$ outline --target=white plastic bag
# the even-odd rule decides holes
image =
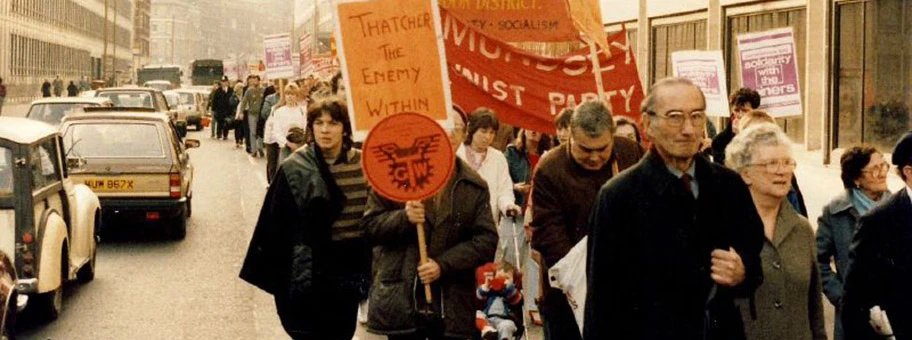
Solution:
[[[585,303],[587,291],[587,276],[586,272],[587,252],[587,237],[585,237],[571,249],[568,254],[551,267],[548,272],[551,287],[563,291],[573,312],[581,334],[584,323],[584,317]]]

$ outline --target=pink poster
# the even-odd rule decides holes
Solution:
[[[799,80],[798,65],[793,28],[789,27],[763,32],[738,35],[738,45],[741,61],[741,69],[742,83],[744,87],[755,89],[761,96],[761,109],[776,117],[803,115],[802,101]]]

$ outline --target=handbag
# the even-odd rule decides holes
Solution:
[[[236,121],[234,117],[229,117],[224,120],[225,129],[228,130],[232,130],[234,129],[236,125]]]

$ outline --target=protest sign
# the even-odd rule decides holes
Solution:
[[[585,101],[599,98],[588,46],[557,58],[539,56],[519,49],[483,33],[441,9],[447,62],[454,102],[469,113],[479,107],[486,107],[495,111],[501,120],[512,125],[547,133],[554,133],[553,117],[566,107],[571,108]],[[627,116],[639,121],[639,108],[644,96],[632,52],[626,39],[626,30],[609,36],[608,41],[612,52],[610,58],[604,53],[597,53],[601,69],[597,71],[602,77],[604,92],[603,101],[610,104],[613,114]]]
[[[440,0],[440,6],[447,9],[453,15],[472,25],[482,32],[507,42],[547,42],[580,41],[579,30],[575,27],[570,15],[570,10],[567,0]]]
[[[306,77],[314,72],[314,65],[311,56],[312,42],[310,34],[305,32],[302,36],[299,41],[300,53],[300,71],[302,77]]]
[[[446,132],[436,121],[424,115],[413,113],[400,113],[381,120],[371,131],[364,143],[363,169],[372,189],[384,197],[401,202],[426,199],[432,196],[446,184],[454,165],[454,152]]]
[[[265,60],[266,69],[265,74],[267,78],[272,79],[290,78],[294,76],[294,71],[292,63],[292,44],[290,34],[286,33],[270,35],[264,38]]]
[[[426,115],[436,120],[446,121],[451,103],[442,45],[440,20],[436,1],[408,0],[376,0],[368,2],[337,3],[335,7],[336,43],[346,85],[349,110],[356,135],[365,133],[385,117],[403,112],[413,112]]]
[[[741,65],[742,86],[756,90],[762,98],[759,109],[764,110],[775,117],[781,117],[803,115],[802,101],[799,80],[797,56],[793,29],[788,27],[780,29],[756,33],[741,34],[737,36]]]
[[[725,117],[729,117],[728,94],[724,64],[721,51],[680,51],[672,53],[673,76],[685,78],[691,81],[701,89],[706,99],[706,115]]]

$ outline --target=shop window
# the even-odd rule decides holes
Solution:
[[[899,136],[910,129],[910,106],[912,102],[912,42],[912,2],[901,0],[880,0],[837,4],[834,23],[835,46],[834,59],[835,77],[833,115],[834,147],[845,148],[862,143],[868,143],[885,152],[891,151]]]
[[[673,75],[671,60],[671,55],[673,52],[686,50],[705,50],[707,47],[707,42],[706,19],[665,25],[660,25],[652,27],[652,41],[651,52],[652,56],[651,79],[651,83],[655,83],[656,81]]]
[[[807,33],[806,8],[796,8],[776,11],[756,13],[729,17],[727,21],[728,27],[726,41],[726,50],[725,54],[729,80],[729,89],[733,92],[742,86],[741,78],[740,57],[737,51],[737,34],[752,32],[760,32],[778,28],[789,27],[793,28],[797,53],[799,83],[802,87],[802,104],[807,107],[805,66]],[[793,142],[804,143],[804,116],[795,116],[790,118],[776,119]]]

